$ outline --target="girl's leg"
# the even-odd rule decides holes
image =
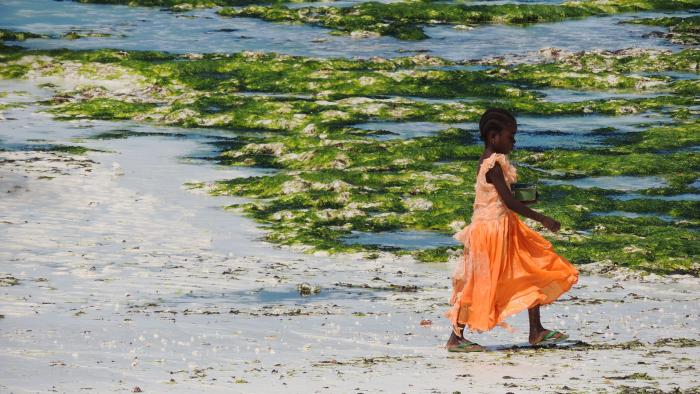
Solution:
[[[448,347],[456,345],[460,343],[463,339],[463,335],[464,325],[458,325],[459,331],[459,335],[455,334],[455,330],[452,330],[451,335],[448,340],[447,345]]]
[[[528,309],[528,313],[530,329],[530,337],[534,333],[536,334],[540,332],[545,330],[541,324],[540,315],[540,305],[535,306],[535,307]]]

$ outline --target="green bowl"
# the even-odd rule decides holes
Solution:
[[[511,191],[514,197],[518,200],[524,202],[536,201],[538,196],[537,188],[536,184],[530,183],[512,183],[511,186]]]

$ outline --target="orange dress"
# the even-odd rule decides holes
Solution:
[[[453,290],[450,302],[453,306],[445,315],[451,320],[454,330],[458,335],[457,324],[464,325],[472,331],[480,332],[490,330],[497,325],[513,331],[503,320],[508,316],[532,307],[551,303],[578,282],[578,271],[569,261],[554,252],[551,243],[521,221],[518,215],[506,207],[494,186],[486,181],[485,173],[497,163],[501,165],[508,187],[517,180],[517,172],[504,154],[495,153],[483,160],[478,172],[475,186],[476,192],[471,223],[452,236],[464,244],[464,255],[456,265],[452,280]]]

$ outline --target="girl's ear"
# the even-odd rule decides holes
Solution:
[[[496,137],[498,133],[494,130],[490,130],[488,134],[488,140],[491,144],[495,144],[496,140]]]

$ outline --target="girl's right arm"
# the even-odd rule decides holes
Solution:
[[[506,182],[500,165],[495,165],[485,173],[487,181],[493,184],[504,204],[513,211],[523,216],[539,222],[551,231],[555,232],[559,230],[560,226],[559,222],[549,217],[531,209],[522,202],[516,199],[512,194]]]

